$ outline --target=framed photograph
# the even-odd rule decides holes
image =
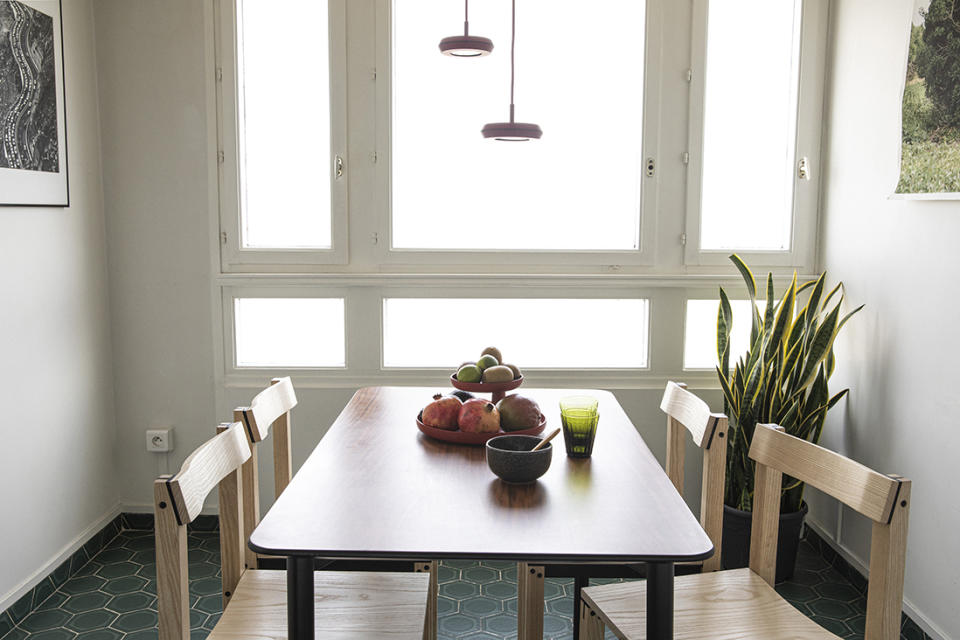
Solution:
[[[900,175],[894,199],[960,199],[960,81],[960,23],[954,15],[958,0],[914,0],[902,103],[902,132]]]
[[[0,205],[53,206],[69,206],[63,53],[60,0],[0,0]]]

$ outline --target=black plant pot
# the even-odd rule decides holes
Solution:
[[[752,512],[744,511],[724,505],[722,541],[722,565],[724,569],[746,568],[749,564],[749,553],[752,519]],[[802,525],[809,508],[804,501],[799,511],[780,515],[776,564],[776,583],[793,577],[795,568]]]

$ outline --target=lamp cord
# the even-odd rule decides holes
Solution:
[[[468,4],[469,0],[465,0],[465,8],[464,31],[464,36],[468,36],[469,34],[468,8]]]
[[[515,10],[516,0],[512,0],[511,29],[511,72],[510,95],[510,123],[514,122],[514,88],[515,64],[514,60],[515,56]]]

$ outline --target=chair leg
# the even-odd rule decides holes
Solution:
[[[580,600],[580,619],[579,636],[580,640],[603,640],[605,631],[604,625],[600,618],[585,601]]]
[[[438,575],[439,561],[430,561],[428,562],[419,562],[415,564],[415,572],[425,572],[430,573],[430,582],[423,636],[424,640],[437,640],[438,624],[438,612],[437,608],[438,604]]]
[[[539,565],[533,565],[520,561],[517,565],[518,593],[518,640],[542,640],[543,636],[544,606],[544,567]]]

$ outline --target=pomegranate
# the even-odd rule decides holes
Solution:
[[[497,408],[500,412],[501,426],[504,431],[514,431],[533,428],[539,424],[541,412],[539,406],[534,400],[518,394],[511,394],[498,401]]]
[[[500,415],[494,404],[484,399],[474,398],[464,403],[459,412],[458,419],[460,430],[464,432],[485,433],[491,433],[498,432],[500,428]]]
[[[462,403],[459,398],[452,396],[443,396],[439,393],[433,396],[434,401],[429,404],[423,409],[421,419],[424,425],[437,428],[451,430],[457,429],[458,423],[458,416],[461,409]]]

